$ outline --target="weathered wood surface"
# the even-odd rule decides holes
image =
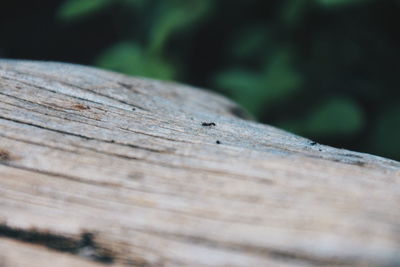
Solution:
[[[280,266],[400,266],[400,163],[382,158],[321,145],[275,128],[239,118],[242,113],[237,106],[223,97],[204,91],[180,85],[130,77],[97,69],[67,64],[1,60],[0,65],[0,267],[28,266],[77,266]],[[216,124],[203,127],[203,122]]]

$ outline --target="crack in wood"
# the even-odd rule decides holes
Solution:
[[[64,110],[74,110],[78,109],[81,110],[90,109],[90,107],[86,105],[78,104],[72,105],[72,108],[58,105],[51,103],[44,102],[43,103],[34,102],[7,94],[1,93],[0,94],[23,102],[28,103],[46,108],[57,111],[67,114],[72,114]],[[86,122],[78,120],[73,120],[69,118],[56,116],[49,114],[45,114],[35,110],[31,110],[26,108],[22,106],[18,106],[10,103],[6,103],[6,104],[22,109],[42,115],[75,122],[80,123],[87,125],[92,125],[90,126],[101,128],[101,129],[112,130],[111,128],[103,127],[96,124],[90,124]],[[169,141],[178,142],[186,142],[188,141],[174,139],[161,136],[153,136],[151,137],[162,138]],[[157,125],[161,128],[174,131],[180,133],[185,133],[185,131],[179,131],[174,128],[166,127],[161,126],[163,125]],[[124,128],[120,127],[120,129],[125,131],[132,132],[145,135],[147,133],[137,131],[133,131],[128,128]],[[93,118],[80,113],[79,116],[97,122],[102,120]],[[109,112],[104,110],[102,111]],[[114,113],[117,114],[119,113]]]
[[[297,263],[302,262],[314,266],[359,266],[357,260],[349,258],[345,259],[332,256],[323,257],[306,253],[284,250],[258,246],[234,243],[197,236],[192,236],[181,234],[172,233],[153,230],[143,230],[140,231],[145,233],[156,235],[164,238],[186,243],[188,242],[199,245],[212,248],[217,248],[232,251],[243,252],[258,255],[262,257],[269,257],[274,258],[286,263],[293,262]]]
[[[98,102],[84,98],[73,95],[67,94],[54,90],[32,83],[4,76],[0,76],[3,79],[7,80],[11,80],[31,87],[43,90],[57,94],[62,95],[81,100],[88,102],[91,102],[100,105],[107,105],[104,103]],[[144,111],[150,112],[152,111],[142,107],[138,106],[140,105],[131,104],[121,100],[119,100],[103,94],[99,94],[98,92],[94,91],[64,82],[56,80],[51,80],[57,82],[61,84],[67,85],[68,87],[77,88],[83,91],[91,93],[94,95],[105,97],[128,106],[140,109]],[[111,105],[108,106],[112,106],[110,107],[121,109],[121,108]],[[16,71],[12,71],[18,74],[24,74]],[[128,109],[124,109],[122,110],[128,111]],[[31,76],[36,77],[36,76],[31,75]]]
[[[160,153],[165,153],[169,154],[175,152],[172,150],[163,150],[144,147],[133,144],[117,142],[116,141],[111,139],[111,140],[100,139],[83,135],[56,129],[51,128],[19,120],[6,117],[0,116],[0,119],[11,121],[15,123],[23,124],[37,128],[62,134],[67,135],[73,136],[81,138],[85,140],[90,140],[114,144],[125,146],[137,149],[146,150],[151,152]],[[124,130],[134,133],[146,135],[148,134],[140,132],[134,131],[130,131],[127,129]],[[155,136],[151,135],[153,137],[163,139],[163,138],[159,136]],[[175,140],[173,140],[177,142],[179,141]],[[101,128],[103,127],[98,127]],[[170,139],[165,139],[168,140]],[[132,158],[135,159],[137,158]]]
[[[79,238],[73,238],[41,230],[33,229],[14,228],[2,223],[0,226],[0,237],[4,237],[20,241],[34,244],[46,247],[50,249],[79,256],[89,260],[106,264],[111,264],[115,261],[115,257],[110,249],[104,248],[95,242],[95,234],[88,232],[83,232]]]
[[[17,108],[23,109],[32,112],[34,112],[41,115],[52,117],[63,120],[70,121],[83,124],[90,125],[97,128],[108,130],[113,130],[111,129],[106,127],[102,127],[98,125],[86,123],[78,120],[73,120],[69,118],[56,116],[51,114],[43,113],[37,111],[14,105],[14,104],[7,103],[7,104]],[[158,135],[151,135],[151,134],[139,131],[135,131],[131,129],[127,128],[119,127],[117,128],[120,129],[124,131],[149,136],[156,138],[162,139],[173,142],[189,143],[191,143],[185,140],[180,140],[166,137]],[[62,131],[49,128],[47,128],[43,126],[35,125],[28,122],[20,122],[26,124],[33,126],[41,127],[44,129],[52,130],[57,131]],[[7,119],[16,121],[17,123],[17,120],[0,116],[0,118],[7,120]],[[94,121],[99,121],[92,118],[87,117],[83,116],[84,117]],[[94,139],[96,138],[86,137],[84,138],[90,139]],[[22,101],[26,101],[32,103],[32,102],[25,100],[19,99]],[[172,151],[165,151],[169,153]],[[64,132],[65,134],[68,132]],[[128,145],[130,144],[126,144],[124,145]],[[58,109],[53,109],[56,110]],[[106,140],[101,140],[104,141]]]

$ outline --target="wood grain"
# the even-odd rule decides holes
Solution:
[[[132,77],[88,67],[59,63],[0,60],[0,266],[42,266],[45,261],[51,261],[51,266],[400,266],[400,163],[379,157],[325,146],[275,128],[248,120],[239,107],[225,98],[204,90],[177,84]]]

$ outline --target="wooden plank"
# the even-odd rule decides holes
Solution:
[[[246,115],[231,101],[209,92],[182,85],[126,76],[93,68],[59,63],[0,60],[0,249],[0,266],[23,266],[27,261],[38,267],[47,258],[56,266],[101,266],[105,264],[119,266],[337,266],[395,266],[400,263],[400,163],[379,157],[325,146],[275,128],[244,119]],[[74,246],[69,250],[51,245],[60,241],[57,237]]]

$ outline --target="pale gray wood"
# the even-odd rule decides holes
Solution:
[[[53,266],[102,266],[106,264],[121,266],[395,266],[400,265],[400,163],[379,157],[325,146],[272,127],[241,118],[245,115],[234,103],[213,93],[183,85],[132,77],[88,67],[59,63],[0,60],[0,267],[23,266],[27,262],[39,267],[47,258]],[[209,127],[201,123],[216,123]]]

